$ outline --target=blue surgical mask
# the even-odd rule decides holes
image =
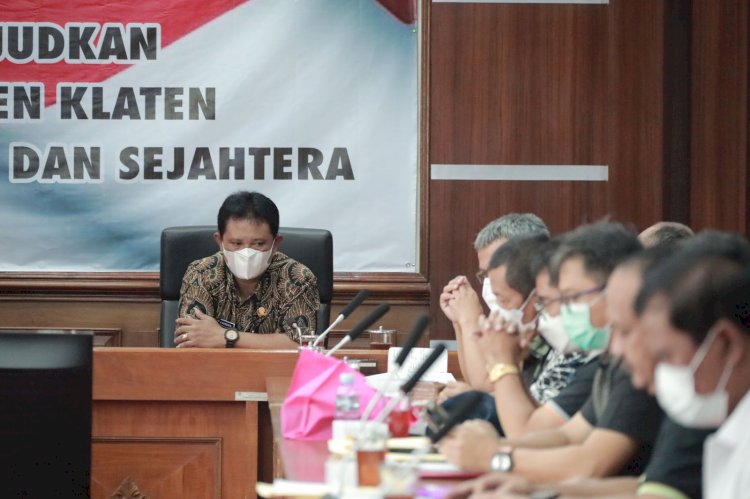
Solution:
[[[600,350],[606,348],[610,335],[610,331],[609,327],[597,328],[592,325],[590,317],[590,307],[600,298],[598,298],[590,303],[570,303],[562,306],[560,315],[563,327],[572,345],[576,348],[583,351],[589,351]]]

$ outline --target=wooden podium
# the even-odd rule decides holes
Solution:
[[[108,348],[94,349],[93,392],[92,497],[97,499],[110,497],[164,499],[254,498],[259,468],[272,469],[272,433],[266,401],[266,377],[291,377],[297,358],[297,351],[261,351],[209,349]],[[387,351],[345,350],[337,353],[353,358],[370,360],[379,373],[386,369]]]

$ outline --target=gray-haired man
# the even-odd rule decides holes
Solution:
[[[477,320],[483,312],[479,297],[471,286],[468,278],[462,274],[451,280],[443,289],[440,299],[440,306],[446,316],[452,323],[458,347],[459,364],[462,376],[468,385],[464,384],[451,385],[442,392],[441,400],[471,388],[489,390],[492,386],[487,383],[483,355],[474,339],[468,336],[477,329]],[[530,213],[519,214],[511,213],[496,219],[485,226],[477,235],[474,244],[477,255],[479,270],[476,275],[482,286],[482,296],[490,309],[496,308],[496,301],[490,287],[487,271],[491,257],[498,248],[511,238],[539,235],[550,235],[549,231],[544,223],[537,215]]]

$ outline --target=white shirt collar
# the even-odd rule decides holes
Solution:
[[[722,442],[722,444],[734,447],[747,436],[747,425],[750,420],[750,391],[748,391],[740,401],[730,416],[719,429],[715,435],[716,439]]]

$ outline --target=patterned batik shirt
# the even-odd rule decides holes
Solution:
[[[558,395],[561,390],[567,386],[577,369],[589,361],[592,354],[589,352],[575,352],[561,353],[551,350],[547,356],[544,365],[535,381],[530,385],[529,390],[532,396],[538,403],[542,404]]]
[[[233,323],[238,331],[262,334],[282,332],[295,342],[299,341],[298,331],[291,325],[295,323],[303,330],[315,328],[320,303],[316,277],[306,266],[277,251],[273,255],[268,269],[262,274],[254,294],[241,303],[232,273],[226,265],[221,252],[193,262],[189,265],[182,282],[179,312],[181,317],[189,316],[189,311],[198,304],[203,305],[208,316]]]

